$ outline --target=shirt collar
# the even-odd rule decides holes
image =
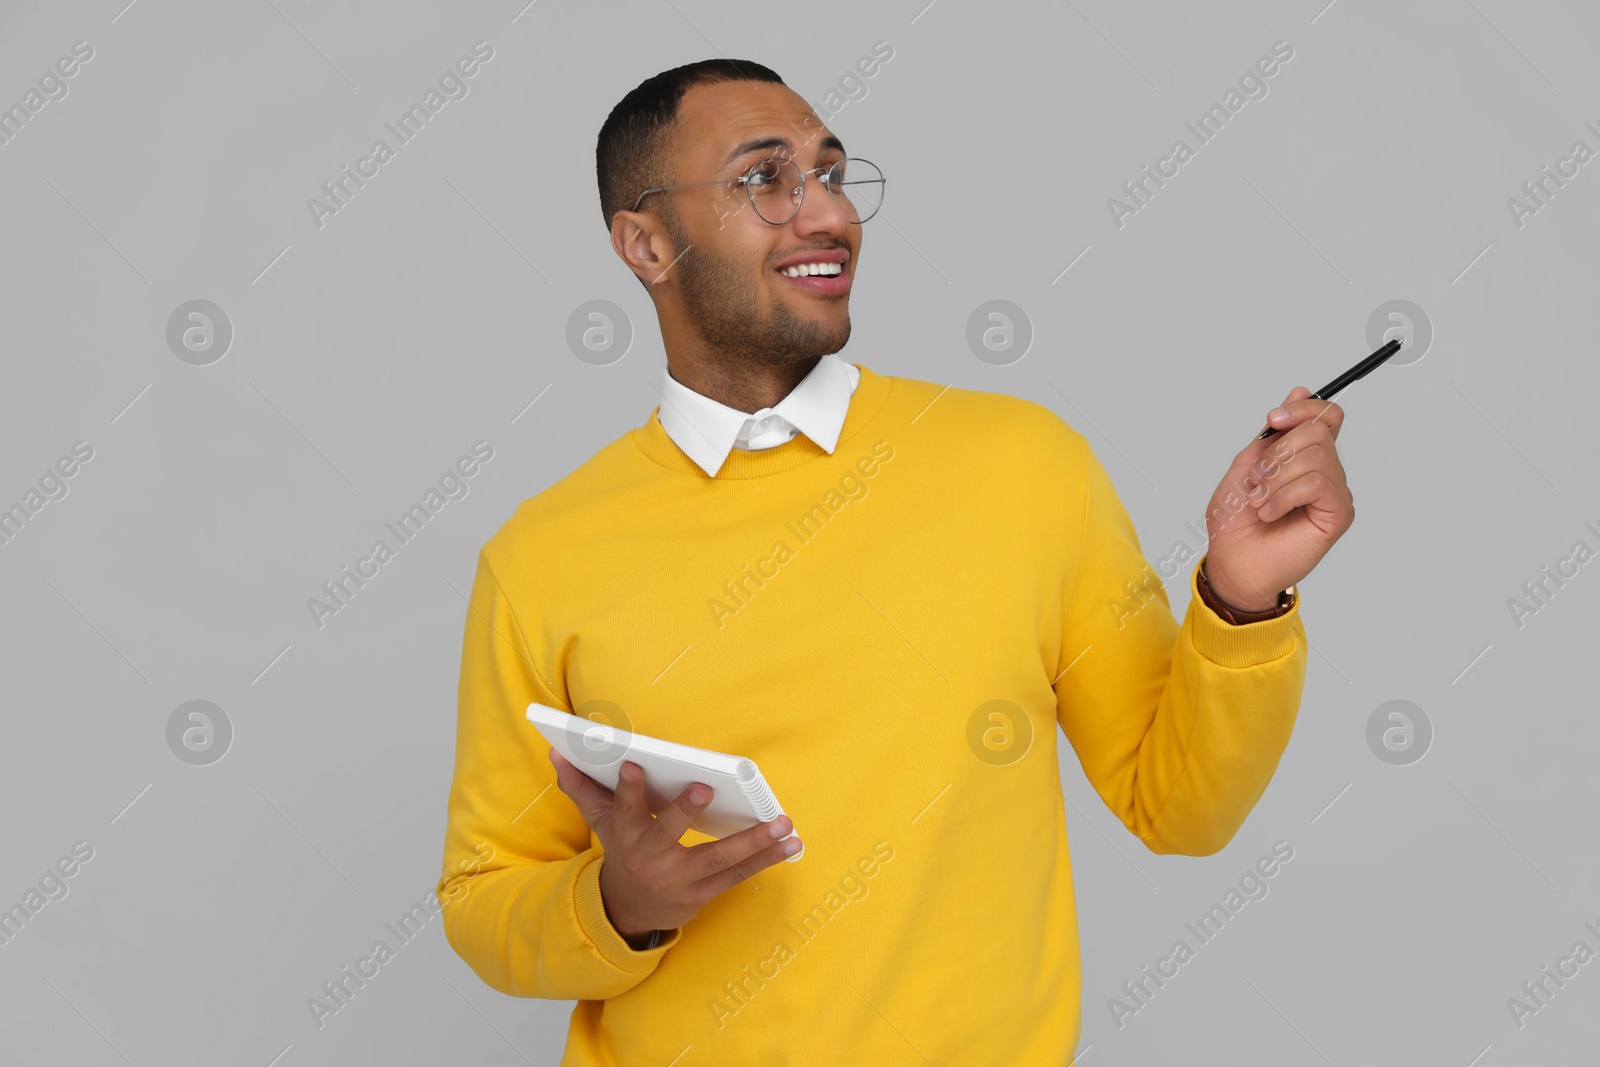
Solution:
[[[860,370],[833,353],[821,357],[814,368],[777,405],[747,414],[700,394],[674,379],[669,370],[663,369],[662,400],[658,417],[663,429],[680,449],[709,475],[714,478],[747,425],[771,413],[781,417],[830,454],[834,451],[848,411],[849,402],[860,379]]]

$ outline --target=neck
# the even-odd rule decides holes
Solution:
[[[668,350],[668,370],[672,378],[681,384],[724,405],[747,414],[776,405],[786,396],[814,369],[821,357],[815,356],[798,359],[764,358],[747,354],[738,358],[703,353],[675,353]]]

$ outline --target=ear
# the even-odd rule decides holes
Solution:
[[[661,284],[668,284],[671,276],[662,277],[679,254],[656,217],[636,212],[624,210],[615,213],[612,223],[611,244],[618,257],[648,286],[656,284],[659,278]]]

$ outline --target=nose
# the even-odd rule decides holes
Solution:
[[[798,238],[809,239],[822,234],[841,236],[852,226],[852,208],[844,198],[828,192],[825,186],[826,171],[817,171],[806,175],[799,209],[791,222]]]

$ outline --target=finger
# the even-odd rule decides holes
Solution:
[[[1241,477],[1259,479],[1277,477],[1280,469],[1287,466],[1301,454],[1313,452],[1319,448],[1336,456],[1335,426],[1314,417],[1301,422],[1290,429],[1265,440],[1255,442],[1241,454],[1242,464]],[[1320,401],[1309,401],[1314,404]]]
[[[1305,448],[1298,449],[1287,433],[1256,442],[1240,454],[1230,472],[1236,490],[1242,493],[1248,502],[1254,504],[1262,503],[1270,491],[1271,484],[1282,480],[1286,468]]]
[[[678,843],[687,829],[691,826],[693,817],[705,809],[714,795],[714,789],[705,783],[691,783],[657,816],[650,830],[650,834],[662,848]]]
[[[613,793],[590,778],[564,757],[552,746],[547,752],[556,770],[558,787],[573,800],[585,820],[592,827],[609,812],[613,804]]]
[[[625,835],[624,840],[632,843],[650,829],[653,818],[649,808],[645,790],[646,774],[641,766],[625,759],[619,767],[619,780],[615,790],[611,818],[615,826]]]
[[[788,846],[801,838],[790,838],[790,840],[776,841],[723,870],[700,880],[689,888],[695,899],[703,904],[756,875],[789,859]]]
[[[1270,410],[1264,420],[1268,428],[1277,432],[1267,438],[1253,437],[1234,457],[1234,466],[1239,467],[1249,466],[1282,437],[1284,431],[1297,423],[1291,416],[1286,422],[1278,417],[1276,413],[1293,411],[1291,406],[1310,397],[1312,392],[1304,386],[1296,386],[1286,397],[1282,405]]]
[[[1286,396],[1282,403],[1269,411],[1266,421],[1268,427],[1281,431],[1287,427],[1274,417],[1275,413],[1289,410],[1289,405],[1296,401],[1310,397],[1313,393],[1305,386],[1295,386]]]
[[[691,890],[702,901],[712,899],[734,885],[773,865],[787,860],[789,840],[773,840],[772,833],[780,829],[786,838],[793,828],[786,816],[772,823],[763,823],[720,840],[695,846],[689,850],[691,861],[708,874],[691,885]],[[797,835],[793,840],[798,846],[800,840]]]
[[[1349,496],[1322,470],[1312,470],[1275,489],[1256,511],[1263,521],[1272,522],[1303,506],[1332,515],[1340,515],[1348,510]]]
[[[1241,484],[1247,502],[1258,506],[1265,502],[1278,487],[1311,470],[1327,470],[1338,466],[1337,458],[1331,451],[1331,439],[1324,436],[1326,432],[1298,426],[1294,433],[1310,436],[1311,442],[1295,448],[1287,435],[1242,473]]]
[[[1313,399],[1308,396],[1289,399],[1267,414],[1267,424],[1281,433],[1312,421],[1327,425],[1333,438],[1337,438],[1344,419],[1344,409],[1332,400]],[[1304,387],[1298,387],[1293,392],[1300,392]]]

